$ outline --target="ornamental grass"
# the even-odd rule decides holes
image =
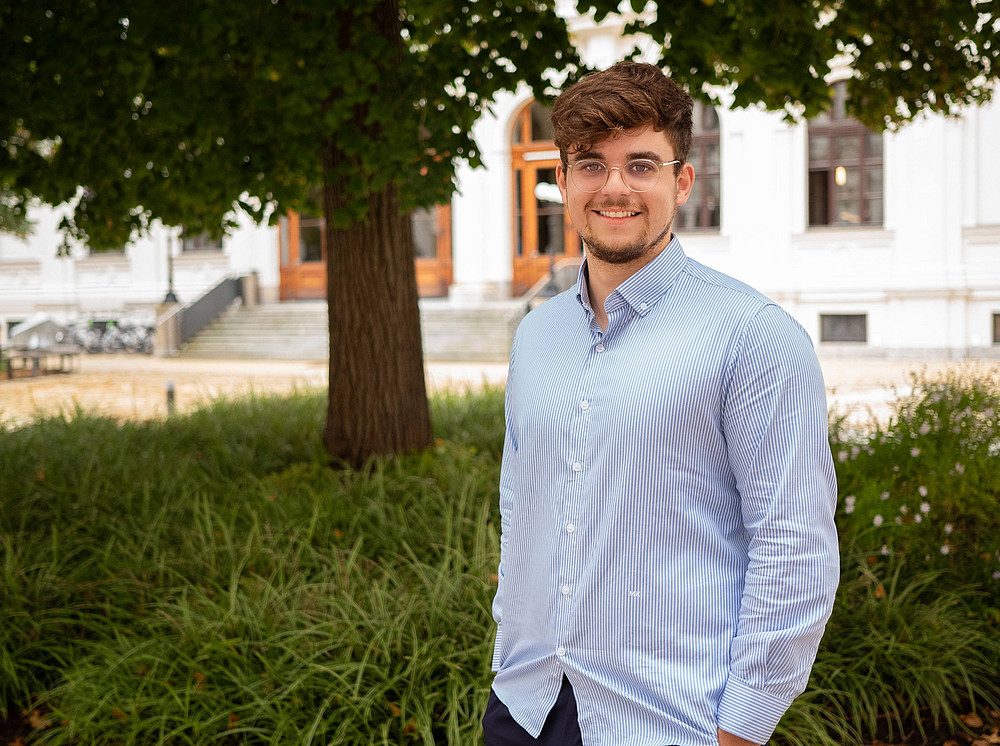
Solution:
[[[222,401],[190,415],[145,423],[120,423],[78,412],[0,431],[0,717],[24,723],[28,744],[475,744],[488,690],[493,629],[490,613],[499,547],[496,488],[503,437],[502,390],[439,395],[431,401],[437,443],[425,452],[372,461],[359,471],[329,468],[319,439],[326,402],[322,392]],[[915,379],[913,393],[898,400],[892,420],[858,429],[835,417],[830,437],[842,491],[837,516],[842,542],[843,583],[809,686],[778,727],[775,744],[858,744],[874,738],[918,744],[940,728],[963,729],[962,715],[998,707],[1000,660],[1000,441],[998,380],[955,373],[939,380]]]

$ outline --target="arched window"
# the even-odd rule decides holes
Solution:
[[[692,146],[687,160],[695,167],[696,176],[694,187],[687,203],[679,208],[675,221],[678,230],[717,230],[720,225],[720,128],[718,116],[714,108],[701,102],[696,102],[694,109]]]
[[[570,224],[556,182],[556,168],[559,162],[559,154],[553,141],[553,134],[548,109],[534,101],[524,106],[516,118],[511,138],[514,236],[512,295],[521,295],[548,273],[555,262],[568,256],[580,256],[580,240]]]
[[[883,220],[883,141],[881,133],[874,132],[846,114],[847,86],[844,80],[833,85],[834,95],[830,112],[821,114],[809,123],[808,143],[809,153],[809,226],[860,225],[881,225]]]

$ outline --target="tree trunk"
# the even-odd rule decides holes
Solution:
[[[326,216],[328,309],[330,337],[329,394],[324,443],[331,457],[359,468],[370,456],[396,454],[429,446],[432,440],[425,384],[412,234],[409,216],[401,213],[397,189],[393,186],[367,195],[367,216],[345,228],[336,227],[332,216],[345,208],[347,187],[343,183],[343,174],[354,169],[333,138],[323,148],[324,193],[323,204]],[[378,32],[388,40],[396,53],[382,59],[388,65],[383,87],[386,95],[393,95],[393,74],[404,54],[400,32],[398,0],[381,0],[372,10],[371,19]],[[358,132],[369,129],[366,106],[361,105],[352,114]],[[342,25],[346,33],[350,28],[350,18]],[[378,131],[367,133],[377,142]]]
[[[332,457],[358,468],[372,455],[396,454],[429,446],[432,440],[425,384],[412,235],[408,216],[401,213],[394,187],[370,196],[368,218],[345,229],[334,228],[331,220],[326,221],[330,354],[328,411],[323,443]],[[324,210],[331,215],[331,203],[335,203],[337,187],[328,183],[324,188]]]

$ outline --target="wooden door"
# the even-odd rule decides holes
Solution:
[[[567,215],[556,182],[556,168],[559,163],[559,152],[555,147],[548,109],[536,101],[531,101],[522,108],[515,120],[511,142],[512,165],[514,238],[511,294],[517,296],[522,295],[541,279],[547,276],[555,263],[564,258],[581,255],[581,242]]]
[[[447,295],[449,286],[452,282],[451,205],[445,205],[434,208],[422,209],[413,212],[411,218],[413,229],[416,273],[419,297],[442,297]]]
[[[519,297],[541,279],[547,276],[555,263],[567,256],[580,256],[580,241],[569,220],[556,183],[556,167],[558,163],[558,153],[553,159],[551,151],[524,154],[514,159],[514,235],[515,243],[513,255],[512,294]]]
[[[280,300],[326,299],[327,295],[326,257],[327,251],[323,218],[311,218],[292,211],[280,219],[279,243],[280,259]],[[451,205],[415,211],[412,218],[415,250],[415,262],[418,292],[421,297],[438,297],[447,295],[452,279]]]
[[[326,255],[327,251],[323,218],[306,216],[291,212],[280,219],[279,243],[280,257],[280,287],[279,296],[282,300],[327,299]]]

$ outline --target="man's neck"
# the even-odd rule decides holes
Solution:
[[[667,242],[657,251],[632,262],[619,264],[603,262],[588,254],[587,261],[587,288],[591,306],[594,311],[596,320],[603,331],[607,331],[608,319],[605,310],[605,303],[609,295],[623,283],[659,256],[672,239],[672,233]]]

